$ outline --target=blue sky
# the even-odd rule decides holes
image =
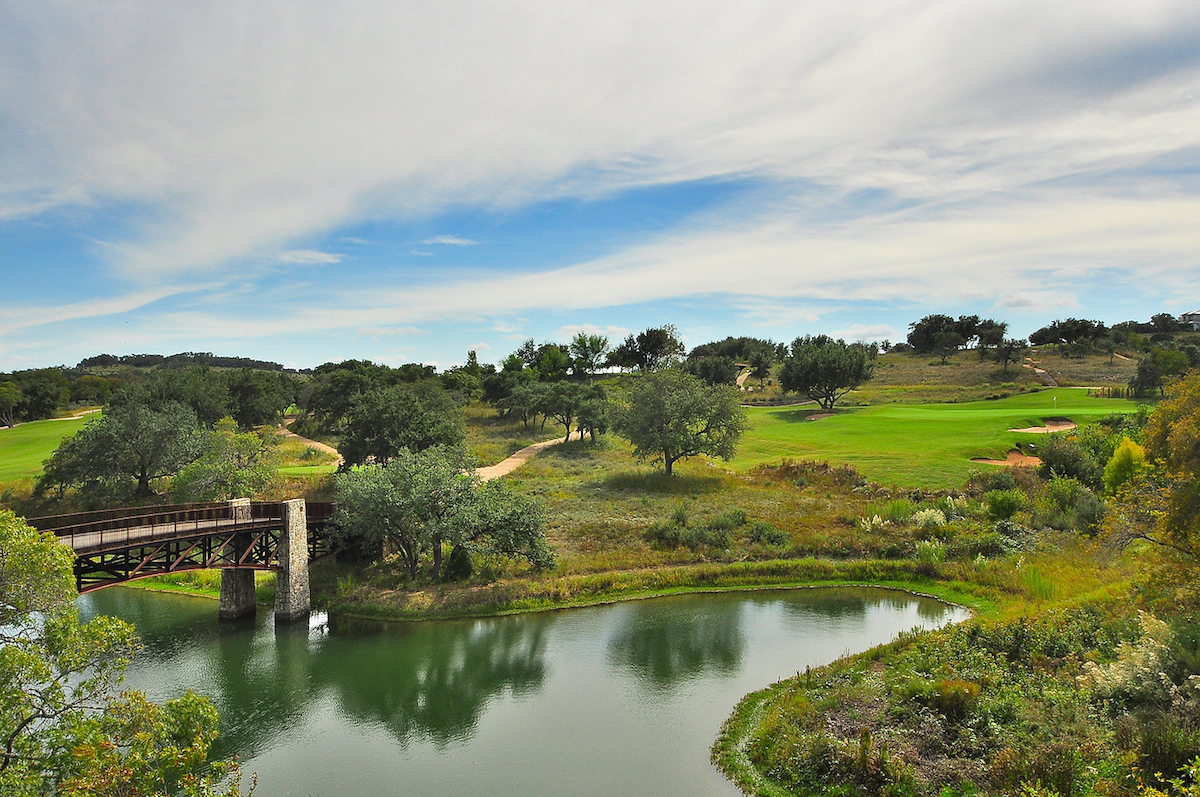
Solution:
[[[0,371],[69,363],[96,353],[211,351],[305,367],[347,358],[454,365],[473,347],[483,361],[498,361],[526,338],[566,341],[578,329],[618,338],[649,326],[675,323],[689,345],[742,333],[782,340],[819,331],[853,339],[903,339],[908,323],[932,311],[1006,319],[1019,335],[1066,315],[1116,321],[1200,309],[1200,7],[1193,2],[773,2],[583,2],[283,4],[216,0],[187,8],[140,4],[0,2]]]

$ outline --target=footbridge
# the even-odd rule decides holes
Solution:
[[[286,622],[306,616],[310,610],[308,563],[333,553],[332,539],[325,529],[334,505],[298,499],[274,502],[253,502],[244,498],[223,503],[127,508],[28,519],[30,524],[43,531],[50,531],[76,552],[75,574],[78,590],[82,593],[144,577],[204,568],[222,568],[219,615],[226,620],[256,613],[254,571],[269,569],[277,571],[275,618]]]

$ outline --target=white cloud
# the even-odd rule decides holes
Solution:
[[[865,325],[861,324],[853,324],[845,328],[829,333],[831,337],[853,341],[863,341],[867,342],[898,339],[897,333],[891,326],[884,324]]]
[[[1174,0],[974,3],[868,0],[852,4],[759,0],[747,4],[611,1],[601,14],[581,0],[415,6],[378,0],[301,6],[220,0],[195,5],[8,4],[0,14],[0,74],[21,77],[4,81],[6,146],[0,156],[0,213],[15,218],[61,204],[148,206],[111,252],[115,264],[132,276],[205,269],[271,253],[354,220],[424,216],[452,206],[506,207],[558,196],[594,196],[625,186],[734,175],[823,185],[843,194],[866,188],[918,199],[990,195],[1057,178],[1104,175],[1200,147],[1200,81],[1192,54],[1200,28],[1200,6]]]
[[[579,324],[577,325],[567,325],[559,328],[552,336],[557,340],[570,340],[580,333],[588,335],[605,335],[614,346],[631,332],[623,327],[611,325],[601,327],[591,324]]]
[[[314,250],[293,250],[280,253],[273,258],[276,262],[288,264],[337,264],[343,260],[344,255],[336,253],[330,253]]]
[[[477,241],[453,235],[440,235],[431,238],[425,239],[419,242],[425,245],[440,245],[467,246],[478,245]]]
[[[410,326],[404,327],[391,327],[376,326],[372,327],[362,327],[357,330],[357,335],[371,336],[375,337],[382,336],[389,336],[419,334],[425,333],[422,329]]]

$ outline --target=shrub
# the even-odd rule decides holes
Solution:
[[[896,499],[883,503],[872,503],[867,508],[867,517],[877,517],[881,520],[876,525],[891,523],[904,523],[909,521],[917,509],[916,504],[906,499]]]
[[[1038,448],[1038,455],[1042,462],[1039,468],[1039,475],[1048,479],[1056,476],[1073,478],[1093,489],[1101,488],[1103,480],[1103,468],[1084,446],[1074,439],[1055,434],[1046,436],[1047,440]]]
[[[1050,479],[1036,500],[1033,516],[1034,524],[1063,531],[1073,529],[1081,532],[1090,533],[1096,530],[1103,518],[1104,506],[1094,494],[1074,478],[1061,476]]]
[[[954,679],[941,679],[934,684],[930,704],[952,722],[958,722],[965,718],[975,703],[980,693],[980,684]]]
[[[993,520],[1008,520],[1018,511],[1025,507],[1026,497],[1024,493],[1017,489],[1006,489],[1004,490],[992,490],[984,494],[984,501],[987,507],[988,517]]]
[[[988,492],[995,490],[1008,490],[1017,488],[1016,479],[1010,469],[974,473],[969,480],[970,484],[981,491]]]
[[[911,521],[919,528],[927,530],[946,525],[946,516],[938,509],[928,508],[916,511],[911,517]]]
[[[764,544],[774,546],[781,546],[786,544],[789,540],[788,535],[778,529],[772,524],[766,521],[757,521],[749,528],[749,538],[751,542]]]
[[[473,575],[474,567],[469,552],[464,546],[456,545],[452,549],[445,565],[443,577],[445,581],[452,582],[466,581]]]
[[[967,515],[968,503],[966,498],[957,498],[953,496],[948,496],[938,500],[935,507],[941,512],[947,520],[964,519]]]
[[[1116,493],[1119,488],[1134,477],[1145,466],[1145,454],[1143,448],[1128,437],[1124,437],[1113,453],[1104,470],[1103,480],[1105,490],[1110,495]]]
[[[714,519],[708,524],[710,529],[717,530],[724,530],[728,531],[746,525],[747,519],[745,511],[739,508],[728,511]]]
[[[930,567],[945,561],[946,553],[946,546],[942,542],[935,540],[925,540],[917,543],[915,547],[915,557],[918,564],[926,567]]]

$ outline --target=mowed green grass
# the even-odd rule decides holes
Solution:
[[[41,474],[43,461],[48,459],[64,438],[74,434],[89,420],[91,415],[78,418],[37,421],[21,424],[11,429],[0,427],[0,484]]]
[[[1042,425],[1046,418],[1067,418],[1080,424],[1117,412],[1134,412],[1138,406],[1134,401],[1089,398],[1085,389],[1053,389],[1001,399],[949,404],[888,404],[840,410],[836,415],[812,422],[805,417],[821,411],[815,405],[748,409],[750,426],[731,465],[741,472],[763,463],[778,463],[782,458],[828,460],[831,464],[851,464],[869,479],[887,485],[907,487],[950,488],[961,486],[972,471],[992,467],[971,461],[974,457],[1000,459],[1019,441],[1037,443],[1041,436],[1011,432],[1007,429]]]

